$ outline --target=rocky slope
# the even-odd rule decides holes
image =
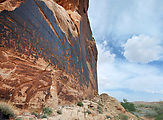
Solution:
[[[97,76],[96,72],[97,52],[96,45],[91,31],[87,14],[88,6],[88,0],[0,0],[0,85],[0,99],[4,99],[13,102],[17,107],[22,108],[30,107],[37,108],[47,106],[54,107],[59,104],[71,104],[85,98],[93,98],[97,93]]]
[[[47,118],[42,119],[34,116],[35,115],[30,115],[30,113],[26,112],[26,115],[20,115],[16,117],[23,120],[28,120],[32,119],[35,120],[39,119],[44,120],[140,120],[132,114],[126,111],[117,100],[112,97],[111,97],[106,94],[101,94],[100,96],[96,96],[94,99],[90,100],[82,100],[83,106],[72,105],[70,106],[59,106],[56,108],[52,108],[53,113],[51,115],[47,115]],[[38,117],[39,115],[40,114],[44,114],[41,112],[32,111],[36,114],[36,112]],[[61,112],[58,112],[59,111]]]

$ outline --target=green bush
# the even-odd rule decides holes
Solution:
[[[160,114],[156,116],[155,119],[156,120],[163,120],[163,114]]]
[[[5,119],[14,118],[15,116],[15,112],[13,111],[15,111],[13,106],[12,105],[5,102],[0,102],[0,119]]]
[[[34,112],[32,112],[32,115],[35,115],[35,117],[38,117],[38,113]]]
[[[88,109],[85,113],[91,114],[91,113]]]
[[[136,110],[136,108],[134,104],[129,102],[125,99],[124,98],[122,103],[121,101],[121,105],[129,112],[135,112]]]
[[[58,115],[59,114],[62,114],[62,111],[61,110],[57,110]]]
[[[77,104],[78,106],[83,107],[83,104],[80,100]]]
[[[119,116],[114,116],[114,119],[112,120],[120,120]]]
[[[22,118],[17,118],[14,120],[22,120]]]
[[[42,118],[47,118],[47,116],[45,114],[40,117]]]
[[[44,107],[46,108],[43,108],[43,113],[46,115],[51,115],[52,113],[52,109],[48,107]]]
[[[137,107],[144,108],[147,106],[143,104],[139,104],[138,106],[137,104]]]
[[[120,114],[119,116],[120,120],[128,120],[128,116],[124,115],[125,114]]]
[[[158,115],[156,111],[151,110],[147,110],[145,114],[145,117],[149,118],[153,118]]]
[[[155,110],[158,114],[163,114],[163,104],[161,104],[153,109]]]
[[[160,102],[159,106],[155,107],[155,111],[156,111],[158,115],[156,117],[155,115],[155,120],[163,120],[163,104],[161,103]]]
[[[106,117],[107,119],[112,118],[108,115],[106,115]]]

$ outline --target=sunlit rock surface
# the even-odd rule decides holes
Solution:
[[[21,108],[28,107],[35,107],[37,108],[47,106],[54,106],[58,104],[68,104],[76,102],[84,98],[93,98],[97,93],[97,75],[96,71],[97,59],[97,51],[95,42],[91,31],[87,14],[89,0],[0,0],[0,85],[0,100],[7,100],[12,102]]]

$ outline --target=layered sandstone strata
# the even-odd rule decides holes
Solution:
[[[93,98],[97,93],[97,72],[96,68],[97,64],[97,51],[95,42],[92,35],[87,14],[89,0],[0,0],[0,85],[0,99],[9,100],[21,108],[31,106],[35,107],[54,106],[58,104],[70,104],[84,98]]]

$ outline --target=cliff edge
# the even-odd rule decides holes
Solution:
[[[0,99],[10,101],[20,108],[32,107],[37,108],[48,106],[54,107],[58,104],[69,104],[74,103],[82,99],[93,98],[98,93],[97,76],[97,51],[95,41],[92,34],[87,14],[89,0],[0,0],[0,85]]]

